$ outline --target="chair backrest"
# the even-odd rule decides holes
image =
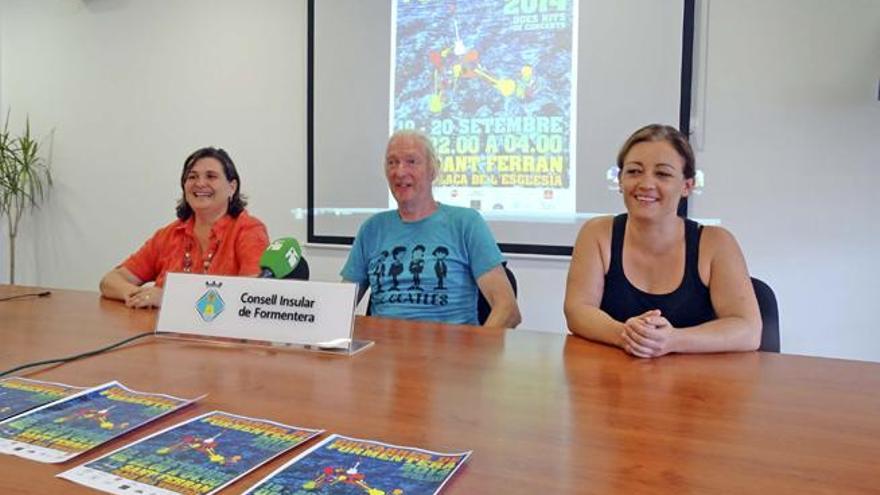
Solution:
[[[752,277],[751,279],[756,296],[760,311],[762,320],[762,329],[761,342],[759,350],[769,352],[780,352],[781,346],[780,341],[778,307],[776,297],[771,287],[764,282],[756,278]]]
[[[491,306],[481,291],[478,291],[477,313],[479,325],[484,324],[491,312]],[[518,291],[516,278],[512,272],[507,266],[506,260],[502,265],[513,290],[514,295],[516,296]]]

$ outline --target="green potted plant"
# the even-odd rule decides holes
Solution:
[[[15,240],[18,234],[19,225],[25,211],[37,208],[44,198],[52,184],[49,164],[40,155],[40,145],[31,135],[29,118],[26,119],[25,131],[22,135],[14,136],[9,130],[9,111],[3,128],[0,132],[0,215],[6,219],[9,244],[9,276],[11,285],[15,283]]]

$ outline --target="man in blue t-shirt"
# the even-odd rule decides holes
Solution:
[[[484,325],[511,328],[520,323],[520,314],[512,288],[501,264],[503,259],[489,228],[478,212],[471,209],[439,204],[433,199],[432,184],[438,173],[439,164],[431,142],[424,134],[414,131],[398,131],[390,139],[386,150],[385,171],[389,187],[398,205],[398,209],[377,214],[367,220],[360,228],[348,259],[341,273],[343,279],[359,284],[359,299],[367,287],[371,287],[371,308],[374,315],[394,318],[428,320],[477,325],[477,290],[482,291],[492,309]]]

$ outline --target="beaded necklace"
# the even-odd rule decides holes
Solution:
[[[202,265],[203,271],[201,272],[207,274],[213,258],[219,246],[219,241],[214,241],[210,247],[203,261]],[[183,266],[183,273],[191,273],[193,264],[191,251],[192,253],[193,243],[190,241],[187,245],[184,255]]]

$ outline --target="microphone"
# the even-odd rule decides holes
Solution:
[[[259,278],[274,278],[278,279],[291,278],[303,278],[299,276],[302,268],[295,273],[296,269],[305,263],[303,259],[300,244],[295,238],[289,237],[273,240],[262,255],[259,262],[261,270]],[[308,279],[308,274],[306,274],[304,279]]]

